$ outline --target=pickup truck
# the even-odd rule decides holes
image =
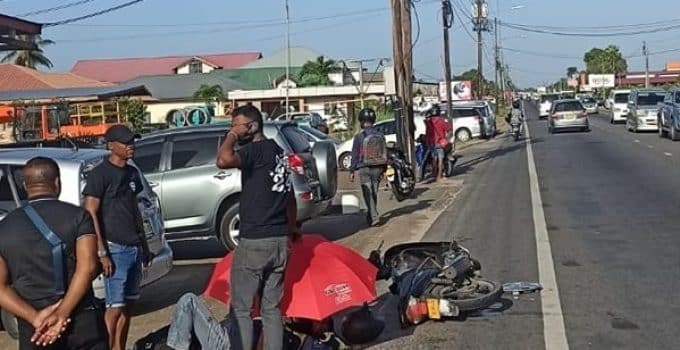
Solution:
[[[680,88],[675,87],[670,89],[664,101],[658,103],[658,114],[659,136],[662,137],[669,137],[672,141],[676,141],[680,140]]]

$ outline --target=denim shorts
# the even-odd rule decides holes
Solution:
[[[433,157],[436,159],[443,159],[445,154],[444,149],[440,147],[436,146],[433,150]]]
[[[140,287],[142,276],[142,253],[140,247],[136,246],[130,246],[117,244],[112,242],[108,242],[109,253],[113,264],[114,270],[113,275],[105,279],[105,303],[107,308],[124,307],[127,301],[137,300],[140,296]]]

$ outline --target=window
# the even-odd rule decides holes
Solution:
[[[571,101],[569,102],[565,102],[556,104],[554,110],[554,112],[559,112],[576,111],[580,111],[584,109],[581,103],[577,101]]]
[[[615,94],[614,97],[614,103],[628,103],[629,95],[628,93],[621,93],[619,94]]]
[[[0,173],[0,201],[5,202],[14,202],[14,196],[10,184],[10,178],[8,175],[7,171],[11,172],[13,177],[18,196],[20,200],[27,200],[27,194],[23,185],[22,166],[17,165],[15,166],[2,166],[2,173]]]
[[[665,92],[648,92],[644,93],[639,93],[637,99],[637,104],[641,106],[656,106],[659,102],[663,102],[666,94]]]
[[[202,137],[176,140],[173,142],[171,162],[171,170],[201,166],[215,163],[217,154],[219,136],[210,134]]]
[[[375,125],[375,129],[384,135],[392,135],[396,134],[396,122],[394,121],[389,121],[383,123],[377,124]]]
[[[453,118],[474,117],[478,117],[479,113],[473,108],[454,108],[452,111]]]
[[[141,169],[143,173],[155,173],[160,171],[160,163],[162,152],[163,146],[163,142],[155,142],[153,143],[142,144],[136,145],[134,160],[138,167]]]
[[[282,129],[282,132],[295,153],[306,153],[311,152],[311,148],[309,142],[307,138],[302,131],[298,130],[296,126],[287,126]]]
[[[191,74],[198,73],[202,73],[202,62],[198,60],[192,60],[189,64],[189,73]]]

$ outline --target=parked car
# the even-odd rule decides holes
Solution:
[[[609,101],[611,114],[610,123],[613,124],[626,121],[628,112],[628,103],[630,92],[630,90],[613,90]]]
[[[342,144],[342,141],[332,137],[316,129],[306,125],[298,125],[299,129],[304,133],[308,140],[311,147],[317,142],[325,141],[330,142],[337,148]]]
[[[289,120],[294,122],[300,125],[307,125],[318,130],[327,134],[329,133],[329,129],[326,120],[319,114],[315,112],[298,112],[294,113],[283,114],[273,119],[279,121],[285,121]]]
[[[657,88],[651,88],[649,89],[635,89],[631,91],[628,102],[628,112],[626,120],[626,129],[632,132],[647,131],[658,131],[658,104],[664,101],[667,94],[665,90]]]
[[[598,113],[598,105],[596,100],[592,97],[586,96],[584,96],[580,98],[579,99],[585,108],[588,114],[594,114]]]
[[[676,141],[680,140],[680,89],[676,87],[670,89],[664,101],[659,104],[658,115],[659,136],[664,137],[668,136],[672,141]]]
[[[341,170],[349,170],[351,163],[351,154],[353,143],[353,138],[351,138],[342,143],[337,147],[336,152],[338,155],[338,165]],[[395,119],[390,119],[377,122],[374,127],[385,136],[386,142],[397,142],[397,128]],[[425,118],[419,115],[414,117],[415,125],[415,135],[416,139],[420,134],[425,134]]]
[[[453,134],[458,141],[463,142],[467,142],[474,138],[481,137],[484,120],[483,112],[480,108],[465,106],[453,106],[452,110],[453,128]]]
[[[22,167],[30,159],[37,156],[49,157],[55,160],[60,168],[61,176],[61,193],[59,199],[79,206],[83,204],[84,198],[82,194],[89,172],[108,155],[108,151],[97,149],[57,148],[28,148],[6,149],[0,152],[0,220],[28,199],[23,183]],[[151,265],[143,269],[142,286],[146,285],[164,276],[171,270],[173,262],[173,253],[166,240],[159,199],[152,189],[150,185],[140,171],[140,177],[144,188],[137,196],[139,208],[143,218],[149,247],[155,256]],[[18,334],[16,324],[16,319],[2,310],[2,317],[3,325],[10,335],[15,338]],[[99,299],[104,297],[103,277],[99,276],[93,283],[95,294]],[[139,170],[134,162],[129,163]]]
[[[481,138],[491,138],[495,136],[497,128],[496,122],[496,118],[495,114],[491,105],[488,101],[465,101],[453,102],[453,107],[472,107],[476,109],[481,118],[482,123],[480,131]],[[446,107],[442,107],[442,111],[446,111]]]
[[[590,131],[588,112],[580,101],[576,99],[567,99],[565,100],[556,100],[552,103],[552,107],[549,115],[548,126],[548,130],[551,134],[557,131],[567,129],[579,129],[583,131]]]
[[[217,237],[229,250],[237,246],[239,234],[239,197],[241,190],[241,174],[239,169],[222,170],[216,167],[216,154],[229,126],[198,126],[170,129],[148,134],[138,141],[135,159],[160,198],[168,238]],[[337,190],[337,164],[333,142],[316,142],[310,147],[308,136],[293,122],[265,122],[264,133],[267,138],[275,140],[287,155],[289,164],[293,172],[291,177],[297,202],[298,221],[304,221],[317,216],[327,209]]]
[[[559,94],[542,94],[540,97],[539,114],[539,118],[544,118],[548,117],[549,114],[552,107],[552,102],[559,99]]]

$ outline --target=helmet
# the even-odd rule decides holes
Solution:
[[[374,124],[377,118],[374,110],[370,108],[365,108],[361,110],[360,110],[358,118],[361,124],[367,123]]]
[[[439,105],[435,104],[427,113],[427,115],[428,117],[437,116],[441,115],[441,111]]]
[[[520,100],[518,99],[514,99],[512,102],[512,107],[516,109],[519,109],[520,107]]]
[[[366,303],[362,306],[355,306],[342,311],[337,314],[333,317],[333,323],[334,333],[345,343],[349,345],[358,345],[370,343],[379,337],[385,327],[384,321],[375,318]]]

